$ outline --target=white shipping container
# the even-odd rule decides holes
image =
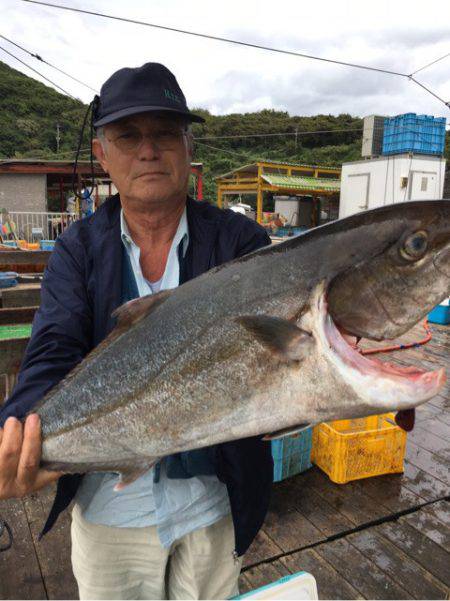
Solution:
[[[428,200],[441,199],[443,195],[446,162],[444,158],[427,155],[417,155],[401,154],[348,163],[344,163],[342,167],[339,218],[345,217],[352,214],[385,205],[412,200]]]

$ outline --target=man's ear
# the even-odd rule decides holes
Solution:
[[[108,163],[104,149],[100,139],[96,138],[93,138],[92,143],[92,147],[93,153],[105,172],[108,173]]]

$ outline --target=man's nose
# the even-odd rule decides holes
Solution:
[[[159,157],[160,151],[154,136],[151,134],[146,134],[142,136],[142,140],[137,148],[138,158],[142,160],[153,160]]]

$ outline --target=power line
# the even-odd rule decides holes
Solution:
[[[441,57],[422,67],[410,74],[410,77],[423,70],[440,61],[449,56],[450,56],[450,53],[447,53],[447,54]]]
[[[5,35],[0,34],[0,38],[1,38],[20,49],[34,58],[56,70],[80,84],[86,87],[95,93],[99,92],[92,87],[76,78],[42,58],[39,54],[31,52],[15,42],[9,39]]]
[[[18,61],[34,72],[47,81],[64,93],[64,94],[68,96],[74,100],[78,100],[68,92],[62,88],[57,84],[48,78],[32,67],[16,56],[7,50],[0,46],[0,50],[4,51],[4,52]]]
[[[108,14],[45,2],[38,0],[22,0],[22,1],[47,7],[100,17],[133,24],[140,25],[173,32],[231,44],[258,49],[274,53],[287,55],[326,62],[334,64],[377,72],[407,78],[414,82],[450,108],[450,102],[445,101],[415,79],[411,75],[390,70],[352,63],[286,50],[223,37],[170,27],[147,22]]]
[[[361,128],[350,128],[346,129],[318,130],[291,132],[267,133],[244,134],[232,135],[216,136],[194,137],[194,141],[203,140],[226,139],[248,138],[263,137],[291,136],[302,135],[323,134],[339,132],[362,131],[364,130]]]
[[[279,137],[296,135],[296,132],[270,132],[272,133],[238,134],[236,135],[193,137],[195,143],[201,144],[210,148],[242,156],[240,153],[226,149],[214,147],[204,143],[203,140],[228,139],[253,138],[256,137]],[[318,134],[324,134],[337,132],[362,131],[362,128],[349,128],[347,129],[323,130],[315,130],[300,132],[298,132],[298,135]],[[76,150],[59,151],[59,155],[75,154]],[[90,148],[80,149],[81,153],[90,151]]]
[[[220,148],[207,144],[203,142],[197,142],[196,140],[196,144],[197,143],[208,148],[221,152],[226,153],[237,156],[242,159],[244,157],[246,161],[250,160],[251,161],[265,161],[266,159],[254,157],[250,157],[243,153],[241,153],[233,151],[226,149]]]
[[[26,2],[69,11],[130,23],[183,34],[236,45],[244,46],[266,51],[310,59],[328,62],[345,66],[374,71],[399,76],[408,77],[404,74],[384,69],[335,60],[282,49],[275,48],[238,40],[175,28],[133,19],[92,11],[66,6],[59,5],[38,0],[21,0]]]
[[[58,5],[37,0],[21,0],[23,1],[44,6],[111,19],[134,24],[141,25],[203,38],[238,45],[279,53],[338,64],[351,67],[375,71],[394,75],[408,77],[405,74],[389,70],[325,58],[261,45],[218,36],[174,28],[138,20],[122,17],[71,7]]]
[[[264,133],[238,134],[218,136],[205,136],[193,137],[194,142],[208,147],[212,149],[242,156],[241,153],[227,149],[215,147],[205,143],[204,141],[209,140],[253,138],[278,137],[301,135],[308,135],[325,134],[339,132],[343,133],[350,132],[362,132],[364,128],[337,128],[339,129],[325,130],[315,130],[292,132],[276,132]],[[414,131],[410,126],[400,125],[396,125],[396,130],[403,130],[407,132],[415,133],[422,141],[425,141],[420,134]],[[75,154],[76,151],[67,150],[58,154],[67,154],[71,153]],[[383,130],[384,127],[375,126],[372,130]],[[89,152],[90,148],[85,148],[79,152]]]
[[[271,132],[269,133],[240,134],[217,136],[205,136],[193,137],[194,142],[208,146],[216,150],[223,150],[223,151],[235,154],[240,154],[230,150],[214,147],[206,144],[202,141],[208,140],[229,139],[254,138],[276,137],[295,136],[296,132]],[[350,128],[344,129],[338,128],[340,129],[328,130],[319,130],[301,131],[297,132],[298,135],[308,135],[323,134],[339,132],[354,132],[358,131],[362,132],[363,128]],[[64,151],[64,154],[74,153],[77,151],[68,151]],[[85,148],[80,152],[85,152],[89,151],[89,148]]]
[[[363,128],[336,128],[338,129],[322,130],[296,131],[290,132],[278,132],[262,133],[240,134],[213,136],[204,136],[194,137],[194,141],[226,139],[256,138],[277,137],[307,135],[326,134],[354,132],[363,132]],[[395,125],[396,129],[408,131],[412,132],[413,131],[410,126],[400,125]],[[376,126],[372,128],[375,131],[383,131],[384,126]]]
[[[409,79],[421,87],[436,98],[442,102],[449,108],[450,108],[450,101],[446,101],[440,97],[423,84],[411,76],[409,76]]]
[[[66,155],[71,154],[76,154],[77,151],[75,150],[65,150],[67,151],[62,151],[58,152],[58,156]],[[87,152],[90,152],[90,148],[83,148],[85,149],[80,149],[80,154],[83,154]]]

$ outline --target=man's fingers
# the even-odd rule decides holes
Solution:
[[[31,485],[34,481],[39,468],[41,453],[41,437],[40,420],[38,414],[33,414],[28,416],[25,422],[22,447],[17,472],[17,480],[20,486],[26,486]]]
[[[36,476],[35,484],[36,491],[58,480],[63,474],[62,472],[56,472],[44,470],[40,469]]]
[[[23,431],[22,424],[15,418],[11,417],[6,420],[3,430],[3,434],[0,446],[0,463],[2,475],[7,479],[14,478],[17,471],[23,439]]]

